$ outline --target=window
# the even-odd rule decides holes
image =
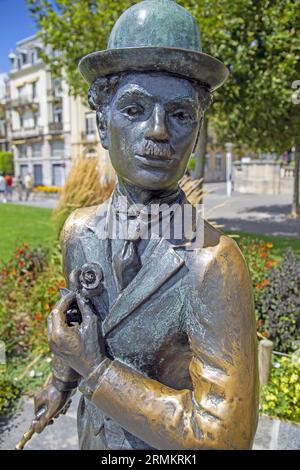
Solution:
[[[21,54],[22,58],[22,64],[25,65],[28,63],[28,57],[26,53],[23,53]]]
[[[35,129],[38,125],[38,114],[36,111],[34,114],[33,112],[33,117],[34,125]]]
[[[28,172],[28,165],[26,164],[24,165],[20,165],[20,175],[22,179],[23,184],[25,184],[25,178]]]
[[[59,78],[54,78],[52,82],[53,93],[55,97],[61,97],[62,95],[62,80]]]
[[[36,51],[34,50],[32,50],[30,54],[31,60],[31,64],[34,64],[36,61]]]
[[[27,148],[26,144],[19,144],[21,145],[17,145],[18,158],[26,158],[27,156]]]
[[[205,171],[209,171],[210,169],[211,163],[210,158],[210,154],[208,153],[206,154],[205,163]]]
[[[34,185],[39,186],[39,185],[43,185],[43,166],[40,164],[34,164],[33,168],[34,172]]]
[[[36,97],[36,82],[32,83],[32,99],[35,99]]]
[[[53,164],[52,167],[52,184],[59,187],[63,185],[64,179],[64,166],[61,164]]]
[[[2,137],[6,135],[6,124],[4,119],[0,119],[0,136]]]
[[[20,114],[19,116],[20,128],[23,129],[24,125],[24,120],[23,115]]]
[[[25,86],[22,86],[18,87],[18,92],[19,98],[25,97],[26,95],[26,90]]]
[[[27,111],[22,115],[23,127],[26,129],[30,129],[34,128],[34,117],[32,112],[31,111]]]
[[[216,170],[222,170],[222,153],[216,153]]]
[[[62,108],[60,107],[54,107],[53,112],[53,122],[58,123],[62,123]]]
[[[52,141],[51,144],[51,156],[54,157],[58,157],[63,158],[64,154],[64,141],[62,140],[58,140],[56,141]]]
[[[42,144],[40,143],[36,143],[32,145],[32,157],[35,158],[41,158],[42,156]]]
[[[94,113],[86,113],[85,117],[86,125],[86,134],[89,135],[94,135],[95,133],[95,117]]]

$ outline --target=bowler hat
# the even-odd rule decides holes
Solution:
[[[200,33],[198,25],[194,17],[185,9],[172,0],[144,0],[134,5],[125,11],[115,24],[111,32],[107,49],[91,53],[82,58],[79,64],[79,70],[86,81],[90,84],[96,79],[107,75],[124,72],[155,71],[172,73],[187,78],[196,80],[213,91],[222,85],[228,77],[229,72],[225,65],[217,59],[202,52]]]

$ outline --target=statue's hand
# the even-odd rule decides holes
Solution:
[[[68,402],[69,402],[72,391],[61,391],[57,390],[55,386],[50,383],[45,387],[38,391],[34,398],[34,402],[35,412],[36,419],[32,423],[35,432],[41,433],[47,424],[49,424],[53,418],[57,417],[67,406]]]
[[[85,302],[79,294],[71,292],[63,297],[55,306],[48,318],[48,340],[50,348],[52,352],[63,359],[69,366],[80,374],[85,379],[100,363],[104,358],[104,348],[100,330],[98,320],[91,307],[89,301]],[[73,326],[67,325],[66,313],[75,302],[82,316],[82,322]]]

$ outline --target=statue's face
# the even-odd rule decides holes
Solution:
[[[133,73],[125,76],[118,86],[110,104],[107,114],[107,145],[112,163],[116,172],[120,177],[134,185],[147,189],[161,190],[174,187],[183,175],[197,138],[201,116],[197,90],[188,80],[167,74],[157,73]]]

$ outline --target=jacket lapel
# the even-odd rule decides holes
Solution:
[[[105,336],[110,332],[122,321],[126,318],[134,311],[165,283],[169,278],[179,270],[184,263],[184,261],[174,250],[171,244],[164,239],[152,239],[149,243],[149,250],[154,247],[152,254],[145,263],[129,285],[124,289],[112,306],[108,314],[103,323],[103,333]]]

